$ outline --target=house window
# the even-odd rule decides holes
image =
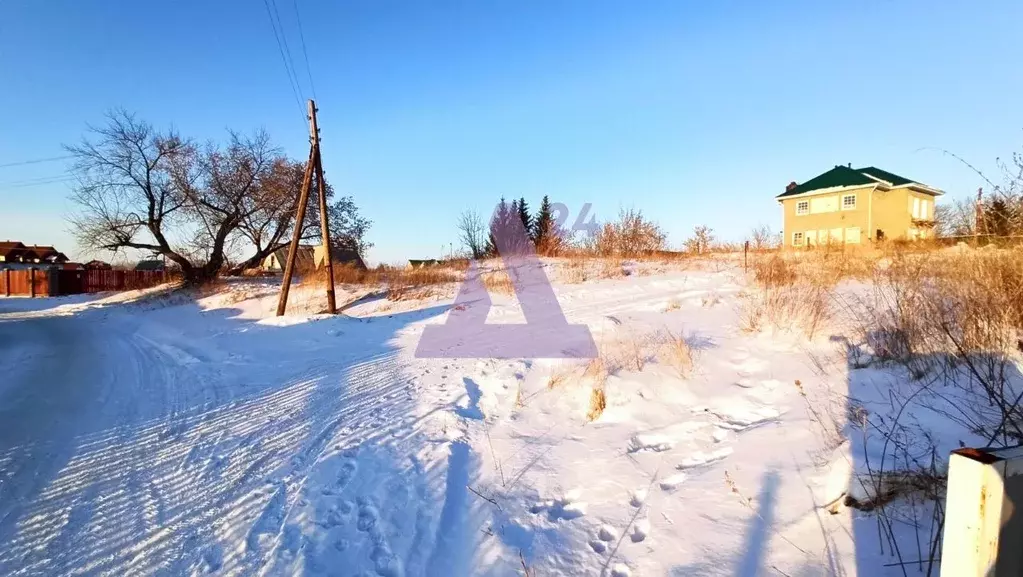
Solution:
[[[839,199],[838,195],[830,195],[832,196],[817,197],[810,199],[810,212],[814,214],[839,211]]]
[[[910,201],[910,208],[913,219],[922,220],[927,218],[928,210],[927,201],[918,197],[912,197]]]
[[[850,194],[848,195],[843,195],[842,200],[842,210],[852,210],[856,209],[856,194]]]
[[[792,246],[802,246],[804,241],[804,232],[794,232],[792,235]]]
[[[809,214],[810,206],[809,200],[803,200],[797,202],[796,209],[796,215],[804,215]]]
[[[850,227],[845,229],[845,242],[848,244],[860,244],[860,239],[861,233],[859,227]]]

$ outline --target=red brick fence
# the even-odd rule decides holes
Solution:
[[[113,291],[137,290],[151,287],[170,281],[170,276],[162,271],[79,270],[30,269],[0,270],[0,296],[29,296],[34,297],[55,296]]]

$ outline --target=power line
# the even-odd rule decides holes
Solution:
[[[298,7],[297,0],[293,0],[293,5],[295,12],[301,44],[303,56],[313,98],[316,99],[316,93],[307,52],[306,45],[304,38],[304,34]]]
[[[23,161],[0,164],[0,168],[3,168],[19,166],[56,161],[65,160],[73,158],[73,155],[66,155],[62,156],[35,159]]]
[[[283,49],[281,41],[281,36],[283,33],[283,27],[281,30],[281,35],[279,35],[275,21],[268,0],[263,0],[271,25],[278,48],[293,94],[301,112],[302,119],[304,125],[306,121],[305,111],[302,105],[302,100],[299,95],[299,89],[295,87],[297,83],[293,76],[293,72]]]
[[[298,74],[294,62],[287,39],[287,35],[278,10],[276,0],[269,0],[270,4],[273,8],[273,12],[277,22],[277,26],[280,32],[280,36],[287,59],[290,66],[291,73],[294,78],[300,96],[305,100],[305,95],[302,89]]]
[[[45,176],[18,179],[13,181],[0,182],[0,186],[15,185],[33,183],[33,182],[67,178],[68,178],[74,175],[69,171]]]
[[[60,177],[53,177],[20,182],[4,183],[0,183],[0,188],[5,190],[25,188],[53,184],[70,183],[76,179],[72,176],[64,176]]]

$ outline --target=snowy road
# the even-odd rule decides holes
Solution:
[[[115,307],[0,314],[0,496],[0,574],[222,574],[293,573],[306,563],[327,568],[327,558],[340,555],[335,542],[324,552],[288,518],[301,515],[315,493],[315,507],[355,469],[353,456],[365,442],[374,444],[381,456],[360,456],[359,465],[377,467],[375,479],[393,477],[404,482],[383,487],[348,488],[360,501],[338,500],[340,508],[359,516],[359,538],[352,549],[367,548],[382,569],[397,562],[381,534],[370,526],[389,511],[375,504],[376,491],[415,486],[416,468],[394,472],[396,452],[416,442],[411,396],[405,389],[394,353],[381,346],[364,346],[347,355],[302,339],[301,327],[292,334],[305,354],[272,356],[271,332],[290,330],[210,319],[189,329],[187,315],[199,314],[194,305],[153,311]],[[388,398],[390,410],[404,410],[405,420],[385,415],[370,400]],[[434,540],[431,536],[411,555],[429,562]],[[342,515],[335,509],[307,512],[309,517]]]
[[[128,484],[141,482],[147,468],[145,447],[132,440],[136,424],[170,415],[174,409],[171,394],[175,380],[186,375],[171,371],[158,352],[133,338],[127,323],[114,329],[87,316],[10,315],[0,320],[0,366],[5,367],[0,388],[0,514],[0,539],[5,545],[0,553],[0,572],[11,573],[16,566],[49,573],[67,572],[86,558],[99,539],[108,547],[119,539],[99,526],[99,517],[107,514],[112,506],[124,507],[131,521],[119,516],[119,532],[140,523],[144,508]],[[122,446],[115,458],[101,464],[82,457],[82,447],[104,447],[112,445]],[[121,495],[112,502],[104,502],[113,490]]]

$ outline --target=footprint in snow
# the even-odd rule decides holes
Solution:
[[[530,508],[530,512],[534,514],[538,514],[546,511],[551,521],[564,520],[571,520],[585,515],[587,510],[587,504],[578,500],[580,495],[580,491],[576,489],[566,492],[560,499],[552,500],[548,500],[536,503]]]
[[[348,486],[357,471],[357,465],[355,461],[345,461],[341,466],[338,475],[336,484],[339,490],[343,491]]]
[[[374,506],[367,501],[360,502],[357,523],[357,529],[366,532],[371,531],[376,525],[379,517],[379,513],[375,506]]]
[[[638,434],[631,438],[629,443],[628,452],[633,453],[647,451],[660,452],[672,449],[674,447],[675,441],[667,436],[655,434]]]
[[[331,508],[328,512],[325,524],[328,528],[337,526],[348,523],[351,519],[354,506],[351,501],[343,501],[336,506]]]
[[[615,564],[611,569],[610,577],[631,577],[631,571],[627,565],[621,564]]]
[[[376,573],[382,577],[400,577],[403,573],[401,561],[392,553],[389,547],[384,544],[377,544],[371,553],[370,557],[373,562]]]
[[[679,487],[686,480],[687,476],[685,473],[679,473],[662,479],[659,483],[660,488],[665,491],[672,491]]]
[[[632,542],[636,543],[644,541],[648,535],[650,530],[650,523],[648,519],[644,518],[638,520],[633,524],[630,537]]]
[[[698,452],[682,460],[675,468],[682,470],[690,469],[713,463],[724,459],[731,455],[734,450],[730,447],[725,447],[708,453]]]
[[[647,488],[643,487],[635,490],[632,494],[630,500],[630,505],[634,507],[638,507],[642,506],[646,499],[648,491]]]
[[[743,431],[765,423],[775,421],[780,417],[781,413],[778,409],[771,407],[764,407],[756,409],[745,409],[735,408],[712,412],[722,421],[716,423],[718,427],[735,431]]]
[[[530,510],[533,514],[539,514],[546,511],[549,521],[572,520],[584,516],[587,510],[587,504],[582,502],[574,502],[564,499],[550,500],[533,505]]]
[[[618,537],[616,529],[610,525],[605,524],[601,526],[598,532],[597,536],[600,541],[606,542],[610,542],[615,541]]]

